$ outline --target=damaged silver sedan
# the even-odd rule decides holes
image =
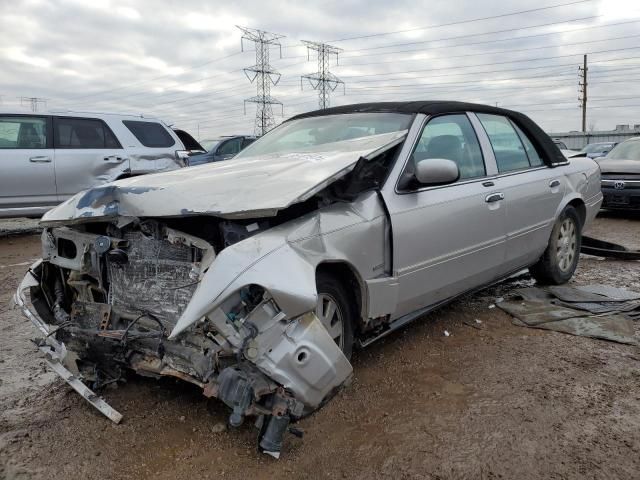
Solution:
[[[149,376],[173,376],[201,387],[205,396],[218,398],[230,408],[229,425],[238,427],[246,417],[257,417],[260,450],[278,457],[290,423],[320,407],[346,384],[353,373],[349,360],[354,346],[365,346],[457,296],[482,287],[527,267],[540,282],[564,283],[572,276],[577,264],[582,229],[594,218],[602,200],[598,165],[588,158],[566,160],[548,137],[526,116],[504,109],[454,102],[408,102],[353,105],[306,114],[290,119],[229,161],[120,181],[80,193],[43,216],[43,258],[31,267],[16,294],[15,301],[44,335],[37,343],[51,365],[79,392],[115,422],[121,416],[90,390],[119,380],[126,370]]]

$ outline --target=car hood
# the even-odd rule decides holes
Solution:
[[[621,160],[607,159],[606,157],[597,159],[602,173],[623,173],[640,174],[640,161],[636,160]]]
[[[251,218],[273,216],[280,210],[309,198],[328,185],[351,171],[358,160],[363,157],[369,159],[402,142],[406,135],[406,131],[382,134],[327,144],[293,153],[283,153],[241,158],[161,173],[125,179],[81,192],[47,213],[40,222],[45,225],[69,224],[91,221],[106,217],[162,217],[196,215],[213,215],[225,218]]]

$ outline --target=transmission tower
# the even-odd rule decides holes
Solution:
[[[258,95],[244,100],[246,114],[246,102],[257,103],[255,126],[255,136],[261,136],[275,126],[275,120],[272,105],[279,105],[283,108],[281,102],[271,96],[270,91],[271,85],[277,85],[280,79],[280,74],[270,64],[270,47],[277,46],[280,50],[280,57],[282,57],[281,45],[279,39],[285,36],[260,30],[237,26],[243,33],[241,40],[241,48],[244,52],[244,40],[255,43],[256,61],[255,65],[244,69],[245,74],[251,83],[256,83]]]
[[[46,101],[48,101],[44,98],[34,97],[20,97],[20,102],[21,106],[29,105],[32,112],[37,112],[38,110],[38,104],[42,104],[46,106]]]
[[[344,82],[335,75],[329,71],[330,56],[335,55],[337,65],[338,59],[338,54],[343,50],[327,44],[321,43],[302,40],[307,47],[308,59],[311,51],[317,52],[318,65],[318,69],[317,73],[310,74],[301,76],[301,90],[303,87],[303,81],[306,79],[314,90],[318,90],[319,96],[319,109],[325,109],[329,107],[330,99],[330,92],[335,91],[338,85],[342,84],[344,89]]]

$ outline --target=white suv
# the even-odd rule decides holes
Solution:
[[[21,216],[37,216],[80,191],[121,178],[176,169],[185,166],[186,151],[184,145],[174,131],[159,120],[145,117],[98,113],[72,112],[27,113],[23,112],[0,113],[0,217]]]

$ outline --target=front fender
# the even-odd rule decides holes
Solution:
[[[189,304],[177,322],[169,338],[174,338],[217,307],[232,293],[247,285],[255,284],[263,287],[272,297],[288,318],[293,318],[314,309],[317,301],[314,266],[280,236],[258,235],[226,248],[218,256],[201,280]]]

